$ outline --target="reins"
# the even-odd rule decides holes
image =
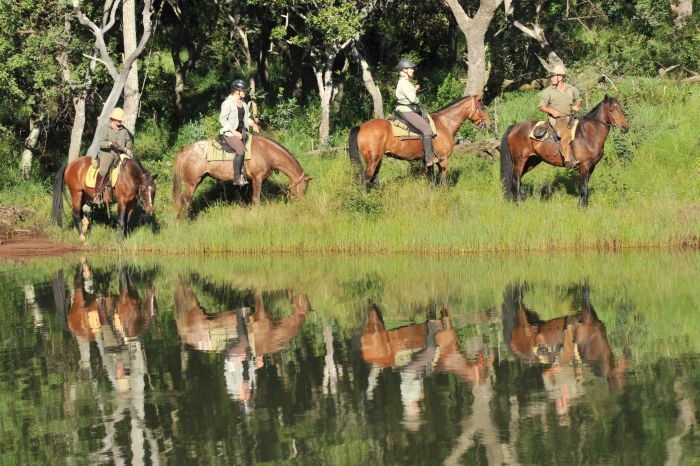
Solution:
[[[473,112],[467,115],[463,120],[459,120],[451,117],[443,113],[441,113],[448,109],[442,109],[432,113],[437,115],[441,115],[441,116],[461,124],[468,119],[471,121],[471,117],[472,117],[478,113],[479,109],[476,103],[476,96],[470,96],[470,99],[473,99],[475,103]],[[479,119],[476,123],[481,123],[485,119]]]

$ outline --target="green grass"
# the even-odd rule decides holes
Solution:
[[[497,164],[462,152],[450,158],[451,182],[448,190],[430,185],[421,174],[419,168],[405,162],[385,158],[380,175],[382,188],[365,194],[354,182],[346,154],[303,153],[305,143],[289,132],[274,135],[295,153],[307,172],[315,177],[305,198],[288,204],[281,193],[288,180],[282,175],[273,175],[261,206],[254,208],[240,201],[237,189],[205,181],[194,198],[199,210],[194,221],[176,226],[170,198],[172,159],[145,163],[160,174],[157,198],[157,228],[138,227],[120,247],[125,252],[150,251],[169,253],[242,253],[249,254],[315,252],[417,253],[464,254],[477,252],[591,249],[698,247],[700,240],[700,152],[696,127],[700,117],[700,90],[665,80],[629,79],[617,83],[618,90],[602,87],[590,88],[589,105],[594,106],[606,92],[618,94],[630,123],[630,131],[626,136],[613,129],[607,142],[604,157],[590,181],[590,208],[577,208],[579,183],[577,174],[541,165],[523,179],[529,199],[517,205],[502,200]],[[513,122],[537,116],[535,93],[511,93],[497,99],[489,109],[500,132]],[[96,223],[89,234],[88,248],[117,249],[114,227]],[[32,194],[1,201],[29,204],[39,219],[48,219],[49,196]],[[51,238],[77,245],[76,231],[50,228]],[[480,139],[500,136],[496,134],[481,134]]]

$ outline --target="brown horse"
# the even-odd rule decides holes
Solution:
[[[384,154],[397,159],[410,161],[423,158],[423,146],[420,138],[403,140],[393,136],[391,124],[387,119],[373,119],[352,129],[349,136],[349,153],[351,160],[361,170],[364,158],[364,172],[361,176],[365,185],[378,186],[377,177]],[[438,164],[443,185],[447,183],[447,176],[448,160],[454,150],[454,137],[464,121],[468,119],[480,127],[485,127],[491,123],[480,96],[465,96],[436,111],[431,114],[438,134],[433,140],[433,149],[440,159]]]
[[[505,301],[503,306],[504,336],[506,343],[517,357],[533,363],[557,364],[559,366],[572,366],[580,372],[580,367],[575,367],[582,360],[588,363],[595,374],[606,378],[610,386],[619,387],[624,385],[623,376],[629,366],[627,358],[615,359],[606,334],[605,325],[598,318],[595,310],[590,302],[588,287],[583,286],[583,301],[580,311],[576,315],[559,317],[546,321],[541,321],[536,313],[525,307],[523,301],[524,285],[508,287],[504,295]]]
[[[134,159],[126,158],[122,164],[120,173],[113,189],[114,196],[118,207],[119,221],[119,239],[123,239],[126,233],[126,227],[137,204],[141,206],[146,214],[152,215],[156,191],[155,180],[158,175],[151,177],[139,162]],[[53,193],[53,218],[56,225],[63,226],[63,189],[66,184],[70,193],[72,209],[73,222],[79,233],[81,241],[85,241],[85,236],[89,222],[87,217],[83,217],[82,206],[95,197],[95,187],[86,187],[86,175],[91,163],[91,157],[80,157],[67,165],[63,165],[58,171],[55,178]],[[107,190],[105,187],[105,197],[108,197]]]
[[[306,175],[302,167],[293,155],[288,150],[278,143],[266,137],[255,135],[252,142],[252,158],[245,162],[247,180],[252,181],[253,189],[252,200],[255,205],[259,203],[262,184],[275,169],[282,172],[291,180],[287,190],[288,197],[293,198],[301,197],[306,191],[309,182],[313,177]],[[197,142],[181,150],[176,156],[173,180],[173,197],[178,221],[183,210],[187,211],[192,200],[195,190],[205,176],[209,176],[219,181],[233,181],[233,165],[231,161],[207,161],[206,156],[208,141]],[[181,186],[184,181],[186,190],[181,194]]]
[[[538,141],[530,138],[530,134],[537,121],[529,120],[510,126],[502,136],[500,152],[500,166],[502,186],[507,199],[523,199],[524,195],[521,185],[522,176],[543,161],[558,167],[564,167],[564,161],[559,149],[559,143]],[[618,99],[607,96],[592,110],[580,118],[576,134],[571,146],[575,158],[580,162],[578,169],[581,176],[581,188],[579,204],[584,207],[588,205],[588,181],[596,166],[603,155],[603,148],[611,127],[619,127],[624,134],[628,131],[628,124]]]

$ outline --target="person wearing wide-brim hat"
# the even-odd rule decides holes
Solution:
[[[565,82],[566,74],[566,68],[562,65],[555,65],[548,73],[551,85],[544,89],[540,94],[539,110],[547,114],[549,123],[552,127],[556,129],[557,134],[561,139],[560,143],[562,155],[564,159],[565,166],[569,168],[576,168],[579,163],[574,157],[571,147],[571,132],[568,127],[568,120],[571,115],[579,111],[581,104],[580,94],[577,88]]]
[[[399,72],[399,79],[396,89],[397,104],[395,111],[400,118],[404,120],[415,131],[421,135],[423,143],[424,155],[426,166],[432,166],[437,160],[433,150],[432,139],[434,135],[429,123],[423,117],[420,113],[419,100],[417,93],[420,86],[411,82],[416,66],[410,59],[402,58],[397,65]]]
[[[107,174],[114,161],[119,158],[119,154],[123,153],[131,156],[133,149],[133,136],[129,130],[122,125],[124,118],[124,112],[122,108],[117,107],[110,113],[110,122],[102,127],[99,140],[99,146],[100,150],[93,162],[93,166],[99,167],[99,172],[96,183],[96,194],[92,202],[98,203],[102,202],[102,194],[106,184]]]

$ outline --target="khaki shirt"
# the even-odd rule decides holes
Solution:
[[[113,151],[109,148],[111,143],[115,143],[120,148],[132,151],[133,149],[133,137],[129,131],[123,125],[119,130],[115,131],[109,123],[102,127],[99,140],[100,154],[111,155]]]
[[[557,90],[556,86],[550,86],[544,89],[540,94],[540,101],[539,106],[545,106],[556,110],[564,116],[568,116],[571,115],[571,106],[580,99],[579,93],[576,87],[570,85],[565,82],[563,91]]]
[[[221,127],[219,133],[222,134],[228,131],[234,132],[239,127],[238,114],[238,108],[232,95],[229,95],[222,104],[219,120]],[[253,121],[250,116],[249,107],[250,104],[243,102],[244,112],[244,127],[249,129],[252,125]]]
[[[415,85],[411,83],[411,81],[404,77],[401,77],[398,82],[396,89],[397,104],[396,111],[407,112],[413,111],[407,106],[410,104],[418,104],[419,100],[416,94]]]

